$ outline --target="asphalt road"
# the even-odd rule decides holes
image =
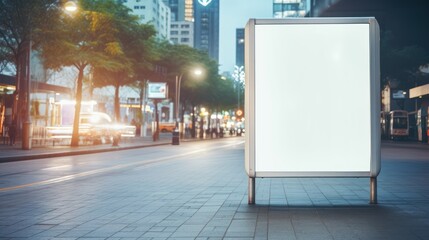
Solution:
[[[429,151],[427,145],[390,142],[382,144],[382,169],[378,182],[378,205],[369,205],[369,180],[352,178],[257,179],[256,206],[247,206],[247,177],[244,171],[244,138],[231,138],[217,140],[183,143],[178,146],[170,145],[94,154],[4,163],[0,164],[0,239],[207,239],[429,239]]]

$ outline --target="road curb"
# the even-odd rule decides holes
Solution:
[[[32,160],[44,158],[52,158],[57,157],[70,156],[90,154],[105,152],[119,151],[126,150],[142,148],[159,146],[170,145],[172,143],[168,142],[166,143],[161,143],[142,145],[128,146],[120,147],[122,146],[115,147],[95,149],[90,149],[70,151],[66,151],[50,153],[40,154],[11,156],[9,157],[1,157],[0,159],[0,163],[19,161]]]

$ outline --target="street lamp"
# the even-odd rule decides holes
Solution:
[[[73,12],[77,11],[78,8],[76,3],[73,1],[69,1],[65,3],[64,8],[67,12]]]
[[[181,138],[183,138],[183,122],[180,123],[180,126],[179,124],[180,120],[179,119],[179,107],[180,101],[181,83],[184,73],[179,74],[181,75],[176,75],[176,92],[175,97],[176,95],[175,104],[175,113],[176,125],[176,129],[178,129],[180,133]],[[203,73],[202,69],[193,69],[195,70],[191,71],[195,76],[201,76]]]

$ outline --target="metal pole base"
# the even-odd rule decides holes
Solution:
[[[255,178],[253,178],[249,177],[248,182],[248,204],[255,204]]]
[[[31,150],[32,146],[32,123],[29,121],[24,121],[22,127],[22,149],[25,150]]]
[[[375,177],[371,177],[370,180],[370,204],[377,204],[377,178]]]

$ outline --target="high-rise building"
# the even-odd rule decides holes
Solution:
[[[180,21],[184,21],[185,17],[185,0],[163,0],[166,5],[170,7],[171,13],[171,22]]]
[[[245,33],[244,28],[237,28],[236,31],[236,66],[244,66],[244,41]]]
[[[171,20],[174,21],[189,21],[193,22],[194,21],[193,8],[193,0],[163,0],[165,4],[169,6],[171,10]]]
[[[185,0],[185,21],[189,21],[194,22],[194,14],[193,1],[195,0]]]
[[[182,44],[187,45],[194,48],[194,26],[193,21],[186,20],[186,11],[187,7],[186,3],[189,0],[164,0],[165,3],[170,7],[171,11],[170,39],[173,43],[178,44]]]
[[[170,35],[170,26],[171,16],[170,18],[171,13],[170,8],[161,0],[121,0],[123,4],[132,10],[133,14],[138,16],[141,23],[152,24],[155,28],[157,32],[157,37],[161,39],[169,39]]]
[[[273,17],[276,18],[298,17],[305,17],[305,16],[310,9],[310,0],[273,0]]]
[[[173,43],[187,45],[191,47],[194,47],[194,23],[189,21],[176,21],[171,23],[171,26],[170,39]]]
[[[209,54],[210,57],[218,61],[219,57],[219,0],[199,0],[194,2],[194,44],[195,48],[205,51]]]

